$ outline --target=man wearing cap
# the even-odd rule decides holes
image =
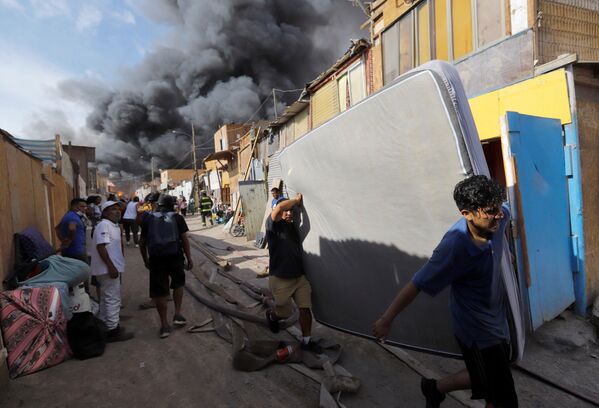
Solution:
[[[121,237],[121,230],[118,223],[121,215],[121,211],[119,203],[115,201],[107,201],[101,205],[102,219],[96,226],[91,253],[91,274],[96,277],[102,291],[98,316],[106,325],[109,329],[107,338],[108,342],[124,341],[133,338],[134,334],[126,331],[119,325],[121,302],[121,285],[120,274],[124,272],[125,262]]]
[[[154,300],[159,316],[161,324],[159,335],[161,339],[169,336],[171,332],[171,327],[168,323],[167,314],[167,300],[169,293],[169,286],[173,291],[173,295],[175,306],[175,312],[173,318],[173,324],[180,327],[186,325],[186,320],[181,313],[183,294],[185,283],[185,274],[184,269],[191,270],[193,264],[190,254],[190,247],[186,232],[189,230],[184,218],[179,214],[175,214],[175,198],[165,194],[161,194],[157,203],[157,211],[148,214],[143,218],[140,242],[140,250],[144,263],[150,272],[150,297]],[[183,262],[187,259],[187,265]]]

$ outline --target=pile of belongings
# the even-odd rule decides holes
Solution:
[[[60,363],[69,357],[71,352],[67,342],[66,329],[66,322],[60,306],[60,295],[56,287],[46,287],[17,289],[12,291],[0,292],[0,310],[1,326],[8,353],[7,360],[10,378],[14,378],[33,373]]]
[[[8,354],[7,359],[10,377],[14,378],[32,373],[59,364],[74,352],[77,357],[81,347],[72,347],[78,343],[70,335],[73,331],[70,322],[67,336],[67,320],[72,318],[73,302],[85,303],[87,297],[88,312],[72,320],[76,327],[81,325],[82,320],[88,323],[95,318],[89,311],[89,298],[82,287],[89,276],[89,265],[82,261],[55,255],[55,251],[38,230],[30,227],[15,235],[15,264],[12,272],[4,282],[10,290],[0,293],[0,315],[1,327]],[[102,354],[105,341],[105,331],[95,337],[104,336],[104,341],[100,341]],[[83,300],[71,296],[70,291],[78,295],[83,292]],[[90,354],[98,355],[98,347],[94,347]],[[80,306],[75,308],[84,311]]]

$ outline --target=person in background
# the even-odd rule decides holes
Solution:
[[[70,203],[70,209],[63,217],[59,223],[54,229],[61,243],[61,255],[67,257],[78,259],[89,264],[86,248],[86,244],[85,225],[82,219],[85,215],[87,208],[86,201],[80,198],[73,198]]]
[[[206,191],[202,190],[200,200],[200,208],[202,219],[202,225],[206,228],[206,219],[209,218],[211,225],[214,225],[212,217],[212,210],[213,202],[211,198],[207,195]]]
[[[271,193],[273,198],[271,201],[271,209],[275,210],[274,209],[278,203],[284,199],[285,199],[278,188],[274,186],[271,190]]]
[[[184,218],[185,216],[186,218],[188,205],[186,200],[184,196],[182,194],[179,199],[179,205],[180,213]]]
[[[92,230],[91,235],[93,238],[93,232],[97,224],[101,219],[101,213],[100,209],[101,197],[92,195],[88,197],[86,201],[87,207],[87,217],[91,222],[92,226]]]
[[[106,325],[108,329],[107,342],[125,341],[133,338],[134,334],[125,330],[120,324],[121,294],[121,282],[120,275],[125,271],[125,260],[123,251],[121,230],[118,223],[121,213],[119,202],[107,201],[101,206],[103,219],[98,223],[91,253],[91,274],[96,277],[102,291],[98,316]]]
[[[196,209],[195,200],[193,196],[191,197],[190,198],[188,208],[189,211],[192,216],[195,215]]]
[[[125,211],[123,215],[123,224],[125,231],[126,244],[129,246],[130,244],[131,233],[133,236],[133,241],[136,248],[139,248],[138,241],[138,225],[136,221],[138,212],[139,203],[139,199],[137,196],[127,203]]]

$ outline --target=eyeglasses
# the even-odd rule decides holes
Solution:
[[[496,206],[494,207],[486,208],[482,208],[478,210],[481,215],[481,217],[489,219],[490,218],[503,218],[504,214],[501,206]]]

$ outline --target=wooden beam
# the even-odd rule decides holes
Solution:
[[[556,58],[556,59],[545,64],[539,66],[534,69],[534,76],[542,75],[543,74],[563,67],[574,63],[578,61],[578,57],[577,54],[567,54]]]

